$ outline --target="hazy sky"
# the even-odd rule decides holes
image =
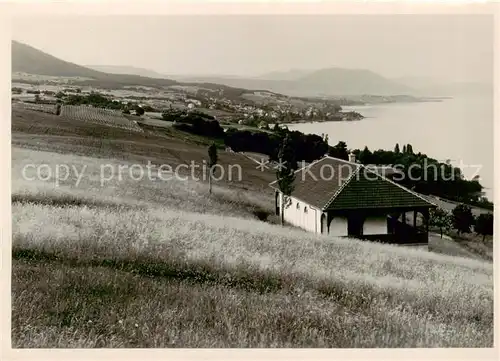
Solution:
[[[383,15],[257,16],[147,16],[129,17],[121,16],[45,18],[16,19],[13,26],[13,39],[26,43],[63,59],[83,65],[126,65],[147,68],[169,74],[216,74],[257,75],[270,71],[297,68],[314,69],[330,67],[365,68],[389,77],[416,76],[462,81],[492,81],[493,53],[493,17],[485,15]]]

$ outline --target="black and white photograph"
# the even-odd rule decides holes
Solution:
[[[12,349],[234,349],[243,348],[273,349],[494,348],[494,274],[493,269],[494,191],[494,12],[452,13],[182,14],[156,13],[152,7],[149,14],[44,14],[11,17],[10,130],[10,199],[11,228],[10,305],[10,333]]]

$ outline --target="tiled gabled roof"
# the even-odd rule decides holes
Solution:
[[[307,166],[300,169],[295,172],[294,190],[292,196],[315,207],[322,209],[337,193],[344,185],[346,180],[355,174],[360,166],[354,163],[350,163],[336,158],[326,156],[326,157],[312,163]],[[278,190],[277,181],[276,180],[269,185]]]
[[[435,206],[424,198],[406,188],[359,164],[331,157],[327,156],[296,171],[295,186],[292,196],[306,203],[323,210],[332,209],[357,209],[411,207],[430,207]],[[277,182],[273,181],[270,186],[278,190]]]

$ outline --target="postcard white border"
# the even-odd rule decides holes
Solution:
[[[378,2],[331,2],[299,1],[293,2],[277,1],[271,2],[255,1],[251,2],[223,1],[216,3],[209,1],[67,1],[61,4],[50,1],[26,1],[18,0],[13,4],[0,3],[0,117],[2,129],[0,133],[0,156],[6,169],[0,172],[0,192],[1,196],[0,215],[2,250],[1,279],[2,294],[1,301],[1,359],[8,360],[70,360],[104,359],[114,360],[159,359],[219,360],[223,359],[240,360],[330,360],[334,359],[357,360],[375,359],[386,360],[404,359],[421,360],[447,359],[464,360],[476,359],[485,360],[500,358],[498,343],[498,321],[495,317],[495,348],[487,349],[218,349],[110,349],[88,350],[33,350],[11,349],[10,338],[11,213],[10,186],[11,153],[10,144],[10,92],[11,70],[10,59],[11,19],[16,16],[33,16],[74,14],[83,15],[153,15],[262,14],[450,14],[495,13],[495,143],[495,154],[499,154],[500,148],[499,141],[500,85],[499,34],[499,5],[482,1],[469,2],[457,1],[430,2],[426,1],[413,2],[403,1],[382,4]],[[500,231],[500,221],[495,211],[495,243]],[[498,311],[498,278],[495,278],[495,315]],[[499,180],[498,157],[495,157],[495,180]],[[498,259],[499,247],[494,248],[494,266]],[[494,202],[498,203],[500,192],[496,192]]]

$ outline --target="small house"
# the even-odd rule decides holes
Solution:
[[[325,234],[340,237],[350,237],[387,243],[412,244],[428,244],[429,209],[437,207],[424,197],[394,182],[377,169],[361,165],[355,161],[355,156],[351,154],[348,161],[326,156],[296,171],[293,191],[290,197],[284,197],[275,181],[269,185],[275,190],[275,204],[276,214],[281,216],[282,211],[285,222],[317,234]],[[412,224],[407,224],[408,212],[411,216]]]

